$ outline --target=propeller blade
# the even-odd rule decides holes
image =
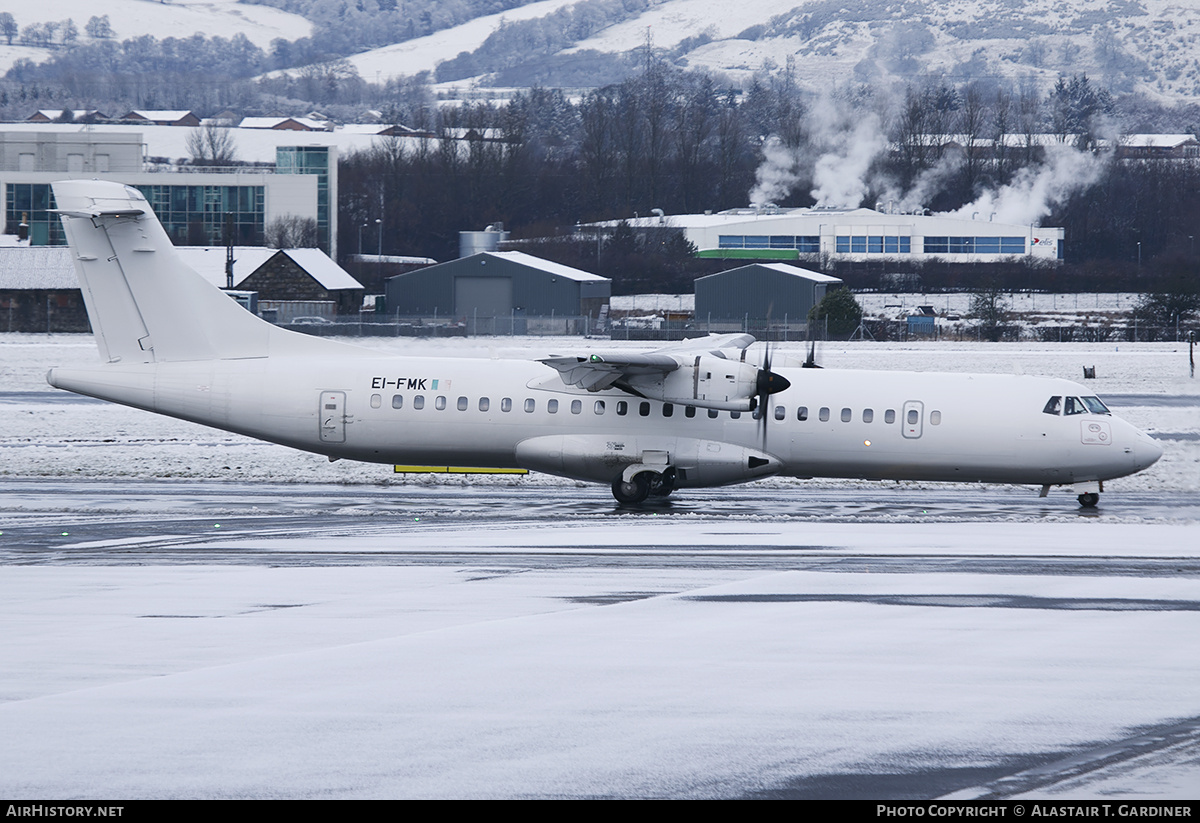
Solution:
[[[809,350],[805,361],[802,365],[803,368],[823,368],[818,364],[816,363],[815,354],[815,349],[816,343],[815,339],[810,339],[809,344]]]
[[[784,391],[790,387],[790,382],[782,376],[771,371],[771,347],[769,343],[764,353],[763,364],[756,377],[756,393],[754,418],[760,422],[762,450],[766,451],[769,401],[769,395]]]

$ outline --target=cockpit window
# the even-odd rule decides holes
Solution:
[[[1044,413],[1056,416],[1060,414],[1061,406],[1061,396],[1052,396],[1047,402],[1043,410]]]
[[[1082,397],[1082,401],[1090,412],[1096,414],[1100,414],[1111,415],[1111,411],[1107,407],[1098,397],[1093,396]]]
[[[1087,409],[1078,397],[1066,397],[1064,405],[1064,415],[1067,416],[1086,413]]]

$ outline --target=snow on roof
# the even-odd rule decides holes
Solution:
[[[244,117],[239,124],[239,128],[250,129],[275,129],[282,124],[290,122],[298,124],[311,131],[324,131],[327,127],[326,122],[303,117],[256,117]]]
[[[189,246],[179,246],[176,250],[183,262],[213,285],[223,289],[227,284],[227,277],[225,271],[226,248],[222,246],[209,247]],[[249,246],[237,246],[233,248],[234,264],[234,286],[238,285],[260,267],[275,254],[276,250],[265,247]]]
[[[354,278],[320,249],[311,248],[285,249],[284,253],[309,274],[324,288],[329,290],[342,289],[362,289],[363,285]]]
[[[1129,134],[1116,141],[1118,145],[1142,148],[1162,148],[1166,149],[1175,148],[1189,143],[1194,144],[1198,142],[1194,134]]]
[[[362,289],[362,285],[322,251],[318,249],[288,249],[283,252],[305,271],[325,289]],[[177,251],[184,262],[212,284],[223,289],[226,285],[225,261],[226,253],[224,246],[210,247],[177,247]],[[276,254],[278,250],[266,247],[248,246],[234,247],[234,286],[238,286]]]
[[[32,246],[0,244],[0,289],[66,289],[79,287],[69,247],[63,246]],[[319,249],[291,249],[283,251],[325,289],[362,289],[362,285]],[[175,249],[182,261],[215,287],[226,287],[225,247],[205,247],[183,246]],[[279,251],[266,247],[240,246],[234,248],[235,287],[264,264]]]
[[[132,110],[129,114],[155,120],[178,120],[194,113],[189,110]]]
[[[842,279],[814,271],[782,263],[761,263],[757,265],[785,274],[792,276],[799,277],[815,282],[830,283],[843,283]]]
[[[356,123],[336,126],[335,131],[346,134],[371,135],[377,135],[389,126],[380,123],[368,124],[360,124]]]
[[[489,256],[496,257],[577,281],[607,281],[607,278],[540,258],[518,251],[506,251],[504,252],[485,252]]]
[[[71,289],[80,287],[68,247],[52,246],[23,246],[0,246],[0,289]]]
[[[790,276],[804,279],[813,282],[832,284],[839,284],[843,282],[840,278],[782,263],[752,263],[746,266],[706,275],[696,280],[702,280],[714,277],[720,277],[747,269],[758,268],[766,268]]]

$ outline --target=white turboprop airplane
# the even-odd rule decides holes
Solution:
[[[1072,484],[1082,506],[1096,506],[1103,481],[1144,470],[1162,455],[1152,438],[1114,415],[1084,387],[1068,380],[1017,376],[781,369],[746,362],[750,335],[711,336],[647,353],[587,353],[538,361],[397,357],[280,329],[253,316],[182,263],[144,197],[134,188],[103,181],[67,181],[52,185],[104,365],[90,370],[52,368],[47,381],[55,387],[328,456],[381,463],[530,469],[574,479],[610,484],[619,503],[633,503],[680,488],[728,485],[773,475],[1031,484],[1043,487]]]

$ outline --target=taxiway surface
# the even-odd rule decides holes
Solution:
[[[692,492],[635,513],[619,511],[600,487],[445,484],[390,486],[47,479],[0,481],[0,727],[0,794],[14,797],[691,797],[1194,796],[1200,791],[1200,653],[1200,502],[1195,494],[1106,493],[1098,511],[1081,513],[1065,492],[1040,500],[1029,489],[763,486]]]

